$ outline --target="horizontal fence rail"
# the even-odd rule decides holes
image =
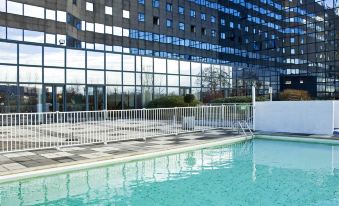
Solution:
[[[209,106],[168,108],[146,109],[93,111],[67,112],[26,113],[0,114],[0,153],[33,150],[81,145],[138,139],[145,139],[159,136],[174,135],[184,133],[202,131],[220,128],[234,128],[234,122],[245,121],[252,127],[252,106],[248,104],[231,104],[233,105]]]

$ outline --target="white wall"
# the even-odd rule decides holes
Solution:
[[[334,126],[335,128],[339,128],[339,101],[334,101]]]
[[[256,102],[255,122],[255,126],[256,130],[271,132],[305,133],[308,134],[323,134],[332,135],[334,128],[334,107],[333,101],[276,101],[272,102]]]

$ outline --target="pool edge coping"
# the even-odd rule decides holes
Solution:
[[[339,145],[339,140],[337,139],[333,139],[318,137],[311,137],[295,136],[291,136],[285,135],[287,136],[278,135],[260,134],[255,134],[254,137],[256,139],[276,140],[284,141],[288,141],[301,142],[309,143],[328,144],[332,144]]]
[[[217,140],[212,142],[207,142],[196,144],[175,148],[165,149],[159,150],[134,153],[129,155],[115,158],[110,157],[98,158],[91,159],[84,162],[80,161],[76,162],[60,164],[61,165],[52,165],[45,168],[33,168],[29,170],[13,172],[12,174],[7,174],[0,176],[0,184],[33,178],[42,177],[80,170],[91,169],[98,167],[102,167],[114,164],[120,164],[118,163],[128,162],[145,159],[178,153],[207,148],[223,145],[227,145],[245,141],[249,140],[254,138],[250,136],[234,136],[234,137],[221,140]]]

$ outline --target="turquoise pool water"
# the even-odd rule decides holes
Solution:
[[[149,159],[82,171],[14,182],[0,185],[0,206],[29,205],[140,205],[144,206],[153,205],[256,205],[321,206],[339,205],[339,146],[320,144],[312,144],[254,139],[256,140],[246,142]]]

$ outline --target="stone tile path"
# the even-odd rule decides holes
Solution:
[[[4,154],[0,154],[0,176],[5,175],[42,169],[57,167],[94,161],[98,161],[101,159],[114,159],[120,157],[129,156],[144,153],[159,151],[194,145],[223,140],[229,138],[236,138],[241,136],[231,130],[212,130],[204,133],[194,133],[175,136],[168,136],[152,138],[146,141],[140,140],[135,140],[120,142],[115,142],[104,145],[104,144],[89,145],[83,146],[66,147],[59,150],[54,149],[50,149],[26,152],[20,152]]]

